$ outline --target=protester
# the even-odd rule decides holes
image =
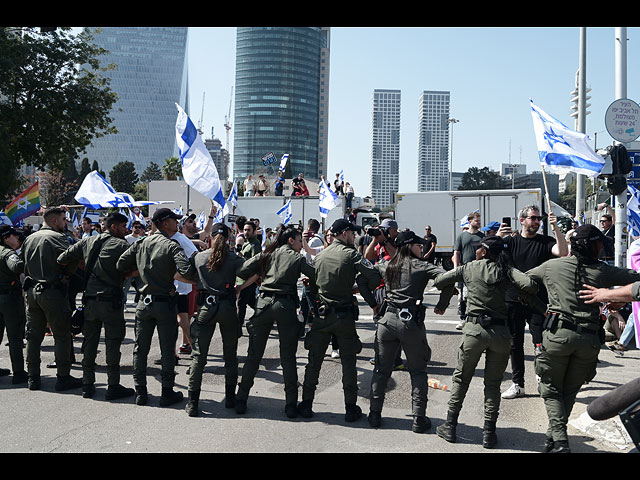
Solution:
[[[256,191],[255,196],[266,196],[268,193],[269,187],[267,182],[264,177],[264,175],[260,174],[259,179],[256,184]]]
[[[352,203],[354,196],[354,189],[352,185],[348,182],[346,182],[345,185],[344,189],[345,197],[345,205],[347,209],[351,209],[352,207]]]
[[[340,179],[340,175],[338,172],[334,181],[334,192],[338,195],[344,195],[344,182]]]
[[[431,264],[435,264],[436,254],[437,238],[432,232],[431,226],[427,225],[425,228],[425,234],[423,238],[426,240],[422,248],[422,258]]]
[[[615,212],[607,203],[601,203],[596,206],[596,211],[601,211],[606,209],[607,213],[602,214],[599,220],[600,227],[605,236],[605,246],[600,258],[602,260],[613,266],[614,265],[615,247],[615,226],[614,222],[615,218]]]
[[[298,196],[302,195],[302,189],[301,184],[304,183],[303,174],[304,173],[299,173],[297,177],[292,179],[291,185],[292,189],[292,196]]]
[[[480,229],[485,234],[485,238],[486,237],[494,235],[497,235],[498,231],[500,227],[500,222],[494,221],[488,224]]]
[[[240,254],[243,257],[247,260],[262,253],[261,241],[256,234],[256,224],[251,221],[247,221],[243,227],[243,231],[245,239]],[[245,320],[247,305],[255,311],[256,305],[256,300],[257,288],[255,284],[251,284],[248,288],[238,289],[239,294],[237,302],[238,312],[238,327],[240,332]],[[239,276],[235,283],[238,288],[244,283],[244,279]]]
[[[477,212],[472,212],[467,217],[468,227],[461,232],[456,238],[452,260],[454,269],[476,259],[476,250],[475,245],[485,237],[484,233],[480,231],[481,225],[481,215]],[[466,311],[466,302],[467,288],[462,281],[459,287],[459,308],[460,321],[456,326],[456,330],[462,330],[465,323]]]
[[[284,182],[285,180],[281,174],[278,174],[275,179],[274,184],[274,195],[277,196],[283,196]]]
[[[84,238],[88,236],[96,236],[100,234],[97,231],[93,229],[93,223],[90,217],[84,217],[82,220],[81,224],[82,228],[82,238]]]
[[[243,183],[243,187],[244,195],[245,197],[249,197],[254,196],[255,190],[255,182],[252,178],[252,174],[249,174]]]

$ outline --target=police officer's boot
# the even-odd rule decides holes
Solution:
[[[235,405],[235,410],[237,414],[245,414],[247,409],[247,400],[245,399],[240,399],[236,398]]]
[[[375,428],[379,428],[381,425],[381,412],[379,411],[370,411],[368,417],[368,421],[371,427]]]
[[[225,385],[225,408],[235,408],[236,404],[236,402],[235,385]]]
[[[297,408],[300,414],[303,418],[310,418],[313,416],[312,405],[312,400],[304,400],[298,404]]]
[[[78,388],[82,387],[82,379],[73,377],[69,375],[63,376],[57,376],[57,380],[55,386],[55,391],[64,391]]]
[[[551,449],[550,453],[569,453],[571,452],[568,441],[564,440],[559,440],[561,441],[555,441],[554,444],[553,449]]]
[[[28,376],[26,372],[14,372],[12,380],[12,384],[17,385],[15,384],[20,384],[27,383],[28,381]]]
[[[134,389],[123,386],[119,384],[109,385],[106,392],[105,397],[106,400],[113,400],[128,397],[133,395],[136,393]]]
[[[360,418],[362,414],[362,410],[358,405],[354,404],[346,404],[345,407],[346,411],[345,416],[345,422],[355,422]]]
[[[456,431],[459,413],[449,410],[447,413],[447,418],[446,422],[440,425],[436,428],[436,432],[438,436],[442,438],[451,443],[456,443]]]
[[[412,431],[415,433],[423,433],[427,431],[431,428],[432,424],[430,419],[426,416],[415,416],[412,426]]]
[[[168,406],[172,405],[179,402],[184,398],[182,392],[178,391],[177,392],[173,390],[173,387],[162,387],[162,392],[159,404],[161,407]]]
[[[199,402],[200,391],[188,391],[188,398],[187,403],[185,407],[185,410],[190,417],[197,417],[199,414],[198,404]]]
[[[92,398],[95,393],[95,386],[92,382],[91,384],[83,384],[82,387],[82,397],[85,398]]]
[[[295,402],[284,405],[286,406],[285,407],[285,413],[288,419],[289,418],[295,418],[298,416],[299,412],[297,406]]]
[[[136,405],[146,405],[148,401],[148,397],[147,388],[146,386],[138,386],[140,387],[136,387],[136,396],[135,401]]]
[[[492,421],[484,420],[483,437],[483,442],[482,444],[484,448],[490,449],[494,447],[497,442],[496,425],[496,421]]]
[[[552,438],[550,437],[546,437],[545,440],[543,448],[543,453],[550,453],[554,446],[554,442]]]
[[[28,379],[28,389],[31,390],[40,390],[41,386],[41,377],[39,376],[29,376]]]

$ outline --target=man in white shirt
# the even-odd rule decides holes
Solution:
[[[95,236],[100,234],[97,231],[92,228],[92,220],[88,217],[84,217],[82,220],[82,231],[83,229],[82,238],[84,238],[90,236]]]

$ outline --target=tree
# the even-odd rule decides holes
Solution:
[[[135,165],[129,161],[123,161],[116,164],[110,172],[110,183],[117,192],[122,192],[131,194],[135,191],[136,185],[138,182],[138,176],[135,169]]]
[[[114,66],[101,67],[99,57],[107,51],[92,44],[93,35],[88,29],[77,35],[72,34],[70,27],[59,27],[55,31],[42,34],[38,28],[22,28],[0,27],[0,145],[0,191],[8,191],[18,183],[17,171],[23,165],[31,165],[43,170],[48,167],[54,171],[64,171],[70,162],[78,158],[94,138],[117,132],[110,116],[110,110],[118,97],[109,86],[110,80],[102,76],[103,72]]]
[[[87,174],[89,174],[91,170],[88,158],[84,157],[81,163],[81,168],[79,174],[78,174],[80,181],[83,181]]]
[[[470,167],[468,171],[463,176],[461,184],[458,190],[487,190],[498,189],[500,188],[499,183],[500,177],[499,173],[491,170],[487,166],[480,169],[476,167]]]
[[[163,179],[162,170],[156,162],[150,162],[149,166],[145,169],[141,176],[139,180],[144,183],[148,183],[152,181],[158,181]]]
[[[163,176],[167,180],[176,180],[177,178],[182,176],[182,172],[181,163],[180,159],[176,157],[171,157],[166,159],[165,158],[165,163],[161,168]]]

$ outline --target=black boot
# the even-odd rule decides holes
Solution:
[[[550,453],[554,446],[554,442],[552,438],[550,437],[546,437],[545,440],[543,448],[543,453]]]
[[[451,443],[456,443],[456,431],[459,413],[460,412],[447,411],[447,419],[445,423],[440,425],[436,428],[436,432],[438,436],[442,438]]]
[[[312,400],[304,400],[298,404],[297,408],[300,414],[303,418],[310,418],[313,416],[312,405]]]
[[[483,433],[483,444],[482,442],[483,447],[489,449],[494,448],[497,442],[496,425],[496,421],[491,421],[485,420],[484,424]]]
[[[190,417],[195,417],[199,416],[199,412],[198,405],[199,401],[200,391],[188,391],[188,398],[187,403],[185,407],[185,410]]]
[[[105,396],[106,400],[114,400],[127,397],[132,396],[136,393],[134,389],[123,386],[119,384],[114,385],[109,385],[106,392]]]
[[[345,407],[346,412],[345,415],[345,422],[355,422],[361,417],[362,413],[361,409],[358,405],[354,404],[346,404]]]
[[[297,417],[299,413],[295,401],[292,403],[286,404],[285,407],[285,413],[288,418],[295,418]]]
[[[173,390],[173,387],[162,387],[162,392],[159,404],[162,407],[169,406],[179,402],[184,398],[182,392],[178,391],[177,392]]]
[[[225,408],[235,408],[236,404],[236,402],[235,385],[226,385],[225,388]]]
[[[147,404],[148,400],[147,386],[139,386],[141,387],[136,387],[136,396],[135,401],[136,405],[142,406]]]
[[[368,419],[367,417],[370,426],[374,428],[380,428],[381,424],[381,412],[379,411],[373,411],[373,410],[369,412]]]
[[[82,397],[85,398],[92,398],[95,393],[95,385],[93,384],[83,384],[82,387]]]
[[[10,369],[0,368],[0,376],[6,376],[10,375],[11,371]]]
[[[247,409],[247,400],[241,399],[236,398],[235,405],[235,410],[237,414],[245,414]]]
[[[423,433],[427,431],[431,428],[432,424],[430,419],[426,416],[415,416],[412,426],[412,431],[415,433]]]
[[[562,441],[554,441],[554,445],[552,451],[551,449],[550,453],[569,453],[571,452],[568,441],[564,440]]]
[[[73,377],[69,375],[64,376],[58,376],[55,386],[55,391],[64,391],[83,387],[82,386],[82,379]]]
[[[12,384],[16,385],[19,384],[27,383],[28,381],[28,377],[27,373],[23,371],[24,372],[14,372],[12,380]]]
[[[41,386],[41,377],[39,376],[29,376],[28,379],[28,389],[31,390],[40,390]]]

